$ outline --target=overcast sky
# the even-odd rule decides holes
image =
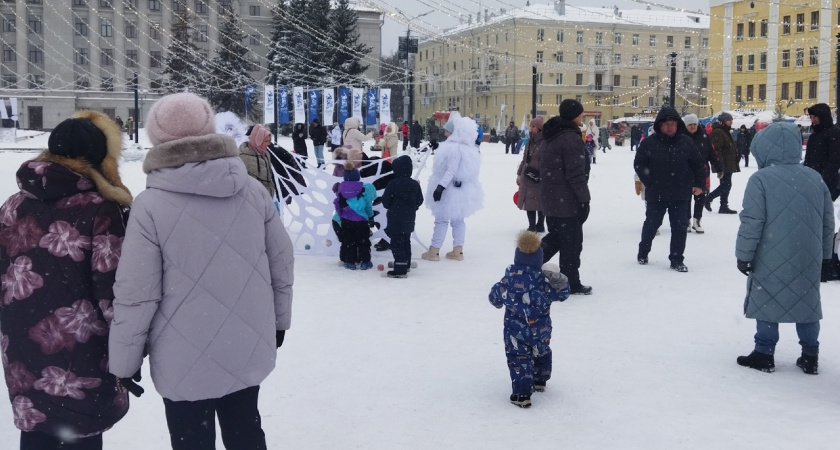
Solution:
[[[410,0],[365,0],[376,4],[389,11],[394,11],[394,5],[410,18],[431,11],[436,11],[414,21],[423,29],[433,28],[430,24],[442,28],[452,27],[458,24],[458,17],[452,17],[456,11],[465,15],[478,12],[480,3],[482,11],[486,8],[498,12],[499,8],[512,9],[525,6],[526,0]],[[383,57],[396,52],[398,36],[404,36],[407,28],[401,23],[391,20],[386,13],[382,34]],[[616,5],[621,9],[645,9],[647,4],[640,2],[628,0],[567,0],[567,5],[594,7],[602,6],[611,8]],[[696,11],[698,8],[707,13],[709,9],[708,0],[657,0],[652,3],[665,5],[678,8],[688,8]],[[551,0],[533,0],[533,4],[544,3],[552,3]]]

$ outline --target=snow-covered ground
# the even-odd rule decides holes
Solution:
[[[591,214],[586,226],[581,272],[583,283],[593,285],[594,295],[573,297],[552,307],[554,371],[546,392],[534,394],[532,409],[519,409],[509,403],[510,385],[502,342],[502,312],[490,306],[486,295],[513,259],[515,235],[528,224],[525,215],[510,200],[516,189],[514,173],[522,155],[505,155],[503,144],[483,144],[482,178],[486,195],[485,209],[468,219],[464,261],[420,262],[405,281],[382,278],[379,271],[349,271],[337,266],[334,258],[306,255],[297,256],[293,322],[273,373],[261,386],[261,411],[269,448],[310,449],[507,449],[516,447],[598,449],[828,449],[840,442],[840,311],[838,282],[823,284],[822,352],[819,376],[805,375],[793,364],[800,351],[793,325],[782,325],[774,375],[739,367],[734,359],[751,351],[754,322],[742,316],[746,280],[735,268],[734,243],[739,222],[738,216],[704,212],[705,235],[689,234],[685,256],[689,272],[684,274],[668,269],[668,226],[655,241],[649,266],[639,266],[635,260],[644,208],[633,189],[632,153],[627,146],[600,153],[591,173]],[[161,401],[144,366],[145,396],[132,400],[130,414],[105,435],[105,447],[132,450],[167,448],[169,440]],[[35,153],[0,151],[0,200],[17,191],[14,174],[19,165]],[[18,438],[9,403],[0,401],[0,442],[13,449]],[[139,160],[122,164],[123,179],[135,195],[145,187]],[[743,191],[753,166],[733,176],[732,206],[739,210]],[[425,206],[418,213],[417,233],[427,243],[434,223]],[[391,260],[390,252],[375,252],[374,265]],[[413,253],[417,259],[423,250],[415,244]],[[452,249],[449,237],[443,251]],[[289,138],[280,142],[291,149]]]

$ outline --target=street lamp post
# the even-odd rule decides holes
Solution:
[[[397,8],[394,10],[405,19],[407,28],[405,40],[405,48],[400,50],[400,56],[405,56],[404,88],[403,111],[403,118],[411,124],[413,120],[413,92],[414,78],[410,58],[411,51],[410,28],[411,22],[421,17],[425,16],[434,12],[434,10],[430,10],[421,14],[409,18],[404,12]]]

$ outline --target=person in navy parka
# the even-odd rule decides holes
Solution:
[[[424,200],[420,184],[411,177],[413,165],[410,157],[404,155],[392,160],[393,178],[386,187],[382,197],[382,204],[387,210],[387,225],[385,231],[391,240],[390,245],[394,259],[394,270],[387,273],[388,278],[404,278],[408,270],[411,258],[411,248],[410,237],[415,228],[416,212]]]
[[[519,236],[513,264],[506,269],[505,276],[492,287],[488,300],[497,308],[505,307],[504,326],[505,350],[512,383],[511,403],[524,408],[531,406],[530,396],[533,391],[544,391],[547,380],[551,377],[552,361],[550,342],[552,327],[550,315],[550,306],[553,301],[564,301],[570,293],[567,279],[559,273],[559,268],[552,272],[550,280],[543,272],[543,254],[538,234],[524,230]]]

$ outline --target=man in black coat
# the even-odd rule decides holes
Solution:
[[[638,125],[632,125],[630,131],[630,141],[631,151],[634,151],[634,148],[638,146],[641,139],[641,131]]]
[[[705,203],[706,193],[709,189],[710,166],[716,173],[723,171],[722,166],[715,153],[710,140],[703,127],[699,126],[699,120],[696,114],[688,114],[682,118],[687,128],[687,134],[694,142],[697,147],[703,162],[704,184],[705,182],[704,191],[699,195],[694,195],[693,220],[691,224],[691,229],[700,234],[704,233],[701,223],[702,215]],[[691,210],[690,203],[689,210]]]
[[[654,134],[641,142],[634,160],[634,169],[645,187],[646,212],[637,259],[639,264],[646,265],[656,231],[661,225],[665,214],[668,211],[671,228],[671,237],[669,258],[671,268],[679,272],[687,272],[683,255],[685,247],[691,194],[700,195],[705,184],[702,160],[693,140],[687,136],[687,130],[677,111],[669,107],[664,107],[660,111],[654,123]]]
[[[318,164],[318,168],[325,164],[323,149],[324,151],[324,146],[327,140],[327,132],[325,127],[321,125],[319,119],[314,119],[311,124],[309,130],[309,135],[313,142],[313,145]]]
[[[808,110],[814,131],[808,139],[805,153],[804,165],[817,171],[821,175],[831,194],[832,200],[836,200],[840,192],[838,173],[840,169],[840,130],[834,124],[829,106],[823,103],[812,105]]]
[[[507,154],[509,150],[513,151],[520,138],[519,129],[515,125],[513,121],[510,121],[509,126],[505,130],[504,138],[505,140],[505,153]]]
[[[410,143],[413,148],[419,148],[423,135],[423,128],[416,119],[412,125],[411,124],[409,135],[409,139]]]
[[[552,118],[546,122],[543,128],[543,142],[540,155],[540,205],[545,215],[548,233],[542,239],[542,245],[544,262],[550,261],[555,254],[559,254],[559,265],[562,273],[568,277],[571,293],[587,295],[592,294],[592,287],[581,284],[579,272],[583,238],[582,227],[588,217],[590,208],[590,195],[585,169],[586,156],[580,128],[584,109],[581,103],[572,99],[565,99],[560,106],[560,115]]]

